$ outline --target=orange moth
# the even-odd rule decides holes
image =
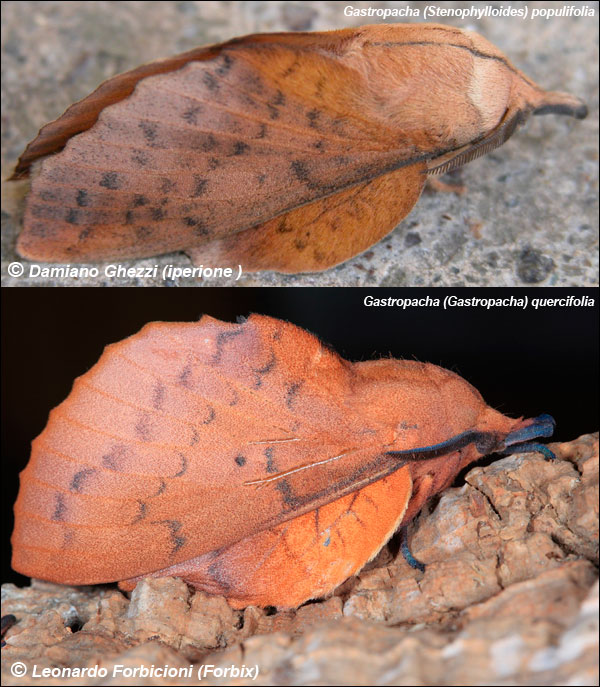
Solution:
[[[117,581],[128,591],[143,577],[179,576],[198,589],[225,596],[234,608],[249,605],[294,607],[308,599],[327,595],[374,556],[398,528],[406,526],[429,497],[448,486],[463,467],[492,451],[517,452],[534,449],[553,456],[545,446],[527,441],[552,434],[552,418],[510,419],[488,406],[477,391],[457,374],[428,363],[390,359],[351,363],[338,356],[309,333],[287,322],[254,314],[234,325],[205,316],[197,323],[150,323],[135,335],[108,347],[96,365],[76,380],[69,397],[51,412],[46,429],[33,441],[31,458],[21,477],[12,541],[14,569],[28,576],[74,585]],[[405,550],[406,558],[415,568],[421,565]]]
[[[243,37],[145,65],[111,79],[41,130],[19,159],[13,178],[29,176],[33,163],[42,160],[33,174],[17,251],[30,260],[71,263],[146,257],[174,251],[185,251],[195,264],[241,265],[246,271],[315,272],[336,265],[368,248],[392,230],[417,202],[427,177],[456,168],[504,143],[531,114],[557,113],[583,118],[588,110],[580,100],[565,93],[544,91],[515,67],[496,47],[474,32],[433,24],[369,25],[329,32],[260,34]]]

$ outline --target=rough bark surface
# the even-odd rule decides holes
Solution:
[[[413,523],[412,552],[428,566],[425,573],[415,572],[396,551],[394,539],[362,573],[340,586],[333,597],[284,612],[250,607],[242,611],[232,610],[223,598],[192,592],[179,578],[149,579],[139,583],[129,599],[112,586],[73,588],[37,581],[22,590],[9,583],[2,588],[3,613],[14,613],[18,622],[7,632],[2,665],[2,684],[42,684],[32,674],[33,668],[106,667],[108,677],[46,677],[43,684],[197,684],[200,665],[259,667],[256,684],[525,685],[598,685],[598,435],[585,435],[572,442],[551,445],[559,459],[548,463],[538,454],[511,456],[469,471],[462,486],[448,490]],[[113,672],[116,665],[130,668],[166,666],[191,670],[191,677],[128,677]],[[252,679],[208,676],[204,684],[253,684]],[[13,677],[10,669],[18,660],[28,668],[25,677]]]

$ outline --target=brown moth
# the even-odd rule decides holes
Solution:
[[[42,160],[33,176],[17,250],[24,258],[53,262],[80,262],[147,257],[171,251],[185,251],[195,264],[241,265],[246,271],[273,270],[290,273],[320,271],[351,258],[384,237],[415,206],[428,174],[443,174],[503,144],[531,114],[557,113],[583,118],[588,112],[581,100],[564,93],[544,91],[511,64],[499,50],[478,34],[448,26],[428,24],[368,25],[331,32],[258,34],[195,50],[146,65],[110,79],[39,132],[19,160],[13,178],[27,177],[34,162]]]
[[[234,325],[205,316],[198,322],[153,322],[127,339],[107,347],[97,364],[76,380],[67,399],[52,411],[46,428],[32,443],[31,459],[23,472],[15,512],[12,567],[23,574],[64,584],[90,584],[118,581],[123,589],[132,589],[141,578],[174,575],[206,593],[223,594],[234,608],[250,605],[294,607],[311,598],[327,595],[378,553],[397,528],[407,526],[430,497],[444,490],[467,465],[488,453],[538,451],[553,459],[550,449],[530,440],[553,435],[552,417],[510,418],[489,407],[476,389],[456,374],[432,364],[390,358],[351,363],[324,346],[314,335],[290,323],[257,314]],[[413,567],[424,567],[404,550],[405,557]]]

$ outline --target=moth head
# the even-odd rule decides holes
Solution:
[[[407,360],[384,359],[355,363],[356,376],[354,402],[359,405],[366,425],[376,426],[389,443],[389,450],[399,450],[425,444],[435,444],[467,430],[475,429],[500,435],[505,435],[513,430],[517,421],[506,417],[488,406],[477,389],[456,373],[433,364]],[[408,407],[405,399],[411,399]]]
[[[578,98],[567,93],[555,91],[546,91],[516,67],[491,43],[477,33],[466,31],[471,41],[471,49],[476,57],[473,61],[473,72],[470,90],[470,98],[476,105],[484,121],[491,128],[497,125],[507,111],[521,111],[527,114],[553,114],[566,115],[581,119],[586,118],[588,111],[587,106]],[[486,56],[478,59],[477,55]]]

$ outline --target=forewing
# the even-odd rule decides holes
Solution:
[[[309,46],[281,40],[253,42],[249,39],[225,45],[209,59],[193,60],[178,70],[139,79],[132,94],[102,109],[94,126],[68,140],[63,151],[44,160],[33,180],[18,249],[27,258],[52,261],[83,261],[147,256],[162,252],[187,249],[258,225],[303,205],[353,187],[406,164],[420,156],[400,133],[390,131],[382,121],[372,121],[361,110],[359,91],[367,87],[365,74],[341,61],[335,51],[347,39],[344,31],[336,39],[329,37],[326,49],[315,40]]]
[[[319,507],[394,471],[400,463],[380,452],[378,428],[347,408],[345,400],[352,387],[352,367],[321,344],[315,337],[293,325],[254,315],[243,324],[226,324],[204,317],[199,324],[156,323],[145,327],[140,333],[108,348],[97,365],[76,381],[69,397],[52,412],[46,429],[33,443],[31,460],[22,475],[13,540],[13,567],[25,574],[64,583],[84,584],[124,579],[170,566],[222,547]]]

